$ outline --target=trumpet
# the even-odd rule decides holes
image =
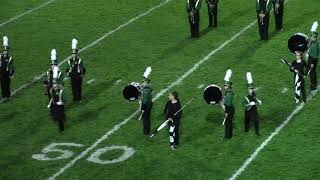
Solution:
[[[260,21],[261,24],[264,25],[263,21],[264,19],[265,14],[264,14],[262,10],[259,15]]]
[[[194,23],[194,15],[195,11],[193,9],[190,13],[190,18],[192,23]]]
[[[275,9],[276,14],[280,13],[279,12],[278,10],[280,6],[280,4],[279,0],[276,0]]]

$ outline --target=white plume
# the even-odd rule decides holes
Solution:
[[[228,82],[229,82],[232,75],[232,70],[230,69],[228,69],[225,76],[224,80]]]
[[[73,51],[75,49],[77,49],[77,45],[78,43],[77,39],[73,39],[72,42],[72,47]]]
[[[317,32],[318,24],[318,23],[319,22],[315,21],[312,26],[311,28],[311,32]]]
[[[54,79],[58,79],[59,69],[59,67],[58,66],[54,66],[53,69],[53,77]]]
[[[54,49],[52,49],[51,54],[51,59],[52,61],[56,60],[56,50]]]
[[[247,72],[246,76],[248,84],[253,84],[253,81],[251,72]]]
[[[8,47],[9,46],[9,42],[7,41],[9,41],[7,36],[4,36],[3,39],[3,45],[4,47]]]
[[[147,67],[144,73],[143,77],[148,78],[151,73],[152,70],[150,66],[148,67]]]

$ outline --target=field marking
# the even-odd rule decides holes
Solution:
[[[131,19],[125,23],[108,32],[99,38],[94,41],[90,44],[79,50],[79,52],[82,52],[88,49],[97,44],[101,41],[120,30],[134,22],[139,19],[147,15],[153,11],[157,9],[158,9],[172,0],[165,0],[159,4],[149,9],[143,13]],[[24,89],[35,83],[39,80],[43,78],[46,74],[46,72],[45,72],[38,76],[35,76],[39,78],[35,78],[29,82],[26,83],[13,91],[11,95],[14,96],[19,92]],[[71,58],[71,55],[69,56],[59,63],[59,67],[60,66],[66,62],[67,60]],[[0,103],[4,103],[4,99],[2,99],[1,98]]]
[[[204,84],[202,84],[197,87],[199,89],[200,89],[204,87]]]
[[[121,79],[117,80],[114,84],[115,85],[117,85],[121,83],[123,81]]]
[[[255,91],[259,91],[261,88],[262,87],[257,87],[253,90]]]
[[[24,13],[17,15],[0,24],[0,28],[1,27],[7,24],[20,18],[37,10],[50,4],[56,0],[50,0],[36,7],[24,12]]]
[[[90,80],[89,80],[85,83],[89,84],[93,83],[96,79],[92,79]]]
[[[255,149],[254,153],[251,154],[249,158],[247,158],[245,162],[243,164],[229,179],[230,180],[234,180],[240,176],[246,169],[250,164],[257,156],[260,152],[260,151],[264,149],[272,139],[275,136],[291,121],[291,119],[301,111],[305,105],[304,103],[299,104],[286,119],[285,121],[272,132],[268,138],[263,141],[258,148]],[[311,95],[307,98],[307,102],[308,102],[317,94],[313,94],[315,95]]]
[[[287,92],[288,90],[288,88],[282,88],[284,89],[280,92],[283,94]]]
[[[209,60],[212,56],[218,52],[231,42],[248,30],[250,28],[256,24],[257,20],[253,20],[250,24],[243,28],[236,34],[234,35],[223,43],[217,48],[213,50],[209,53],[202,59],[195,63],[192,68],[191,68],[187,71],[180,77],[170,85],[166,88],[161,90],[160,91],[153,99],[153,101],[155,101],[162,96],[167,92],[174,86],[179,84],[186,78],[196,70],[205,62]],[[98,139],[89,147],[78,156],[76,157],[68,163],[57,172],[47,179],[52,180],[56,178],[62,174],[68,169],[72,167],[77,161],[85,157],[92,149],[96,148],[99,144],[105,140],[110,136],[117,131],[124,125],[128,123],[128,121],[135,117],[135,116],[139,114],[140,110],[138,109],[127,118],[123,120],[123,121],[116,125],[110,130],[101,137]]]

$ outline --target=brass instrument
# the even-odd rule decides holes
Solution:
[[[264,25],[263,21],[265,16],[265,15],[262,10],[259,15],[260,20],[259,18],[261,24]]]
[[[280,13],[279,12],[280,3],[279,0],[276,0],[275,9],[276,14]]]

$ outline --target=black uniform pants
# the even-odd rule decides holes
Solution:
[[[301,101],[302,100],[304,102],[306,102],[306,95],[305,86],[305,82],[304,78],[300,76],[299,79],[298,83],[299,82],[301,83],[299,88],[297,89],[301,91],[300,97],[296,92],[295,94],[295,98]],[[295,87],[296,89],[296,84]]]
[[[73,75],[75,76],[71,76],[72,94],[73,92],[73,101],[80,101],[82,98],[82,77],[79,75]]]
[[[245,132],[248,132],[250,128],[250,121],[253,121],[254,123],[256,133],[259,134],[259,121],[258,114],[256,110],[246,110],[245,113],[245,118],[244,122],[245,128]]]
[[[208,9],[209,25],[209,27],[217,27],[217,11],[218,7],[217,9],[218,4],[217,4],[211,9],[209,5],[207,5]]]
[[[265,16],[262,21],[260,20],[259,13],[257,13],[258,23],[259,29],[260,39],[263,40],[268,40],[268,35],[269,21],[270,13],[266,13]]]
[[[308,64],[310,68],[311,64],[315,65],[314,66],[310,71],[310,82],[311,80],[310,89],[313,90],[317,90],[317,70],[318,58],[316,58],[308,57]]]
[[[148,135],[150,134],[150,127],[151,121],[150,119],[152,107],[152,103],[148,105],[147,104],[145,110],[144,108],[143,119],[143,134]]]
[[[194,14],[193,19],[189,14],[189,21],[191,32],[191,37],[199,37],[199,28],[200,18],[199,11],[195,11]]]
[[[280,5],[278,9],[278,12],[275,11],[277,10],[274,10],[275,20],[275,27],[277,31],[282,30],[283,26],[283,3],[281,4]],[[275,9],[275,7],[273,8]]]
[[[175,128],[174,131],[175,135],[174,140],[175,145],[179,145],[179,138],[180,140],[179,136],[179,132],[180,120],[181,119],[177,118],[175,119],[174,120],[174,124]]]
[[[234,113],[235,109],[234,111],[234,107],[225,107],[226,111],[225,109],[225,113],[227,113],[227,115],[225,123],[225,138],[227,139],[231,139],[233,134],[232,131],[233,133],[233,124],[232,120],[233,122]]]
[[[55,121],[58,121],[59,125],[59,129],[60,131],[64,131],[64,124],[65,118],[64,105],[61,105],[51,104],[51,112],[52,116]]]
[[[4,74],[3,72],[0,76],[1,85],[2,97],[3,98],[9,98],[11,96],[10,93],[10,83],[11,79],[10,78],[10,74],[6,72]]]

